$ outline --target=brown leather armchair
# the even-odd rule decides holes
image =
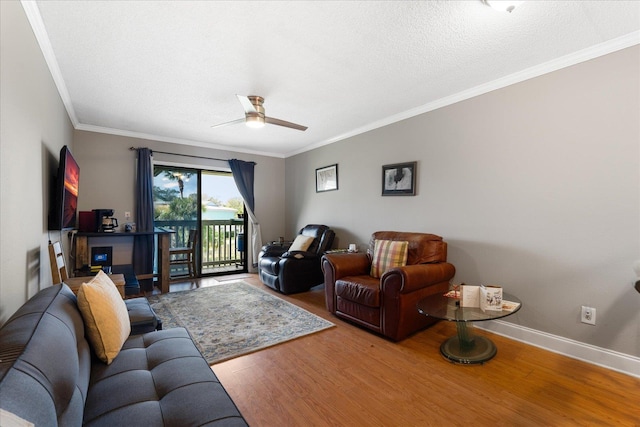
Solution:
[[[327,309],[336,316],[364,327],[396,341],[402,340],[413,333],[435,323],[435,319],[423,315],[418,312],[416,305],[419,300],[435,293],[445,293],[449,287],[449,282],[455,273],[455,266],[446,262],[447,254],[447,244],[441,237],[432,234],[405,232],[380,231],[373,234],[370,241],[368,253],[332,253],[323,255],[322,266],[325,283],[326,303]],[[383,273],[379,279],[370,276],[375,240],[408,241],[407,266],[392,268]]]

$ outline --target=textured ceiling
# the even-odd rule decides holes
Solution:
[[[640,42],[640,1],[527,1],[510,14],[490,9],[479,0],[459,1],[228,1],[49,1],[22,1],[76,129],[82,129],[283,157],[351,136],[459,100]],[[271,125],[255,130],[240,124],[211,130],[211,125],[244,117],[243,110],[235,95],[263,95],[266,115],[308,126],[306,133]]]

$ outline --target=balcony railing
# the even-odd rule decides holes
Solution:
[[[240,271],[244,269],[245,242],[244,219],[229,219],[227,220],[203,220],[200,234],[198,256],[203,274],[227,271]],[[197,228],[197,221],[168,220],[170,221],[155,221],[155,226],[174,231],[171,236],[171,247],[187,247],[189,230]],[[179,275],[185,272],[181,267],[172,267],[172,275]]]

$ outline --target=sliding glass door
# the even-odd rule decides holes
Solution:
[[[203,171],[201,175],[201,195],[202,210],[201,214],[202,238],[202,258],[201,262],[203,274],[220,274],[241,271],[246,272],[246,246],[244,242],[246,226],[244,204],[230,172]]]
[[[189,229],[197,229],[201,233],[197,250],[198,273],[202,275],[227,274],[246,271],[244,236],[246,221],[244,217],[244,205],[236,187],[230,172],[217,172],[173,166],[154,165],[154,217],[156,226],[175,231],[171,239],[171,247],[187,246],[188,240]],[[182,266],[176,266],[171,275],[180,275]]]

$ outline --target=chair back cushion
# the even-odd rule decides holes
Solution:
[[[407,260],[406,265],[446,262],[447,256],[447,244],[443,241],[441,237],[433,234],[410,232],[379,231],[372,234],[369,246],[369,253],[373,255],[375,248],[375,240],[407,241],[408,245]]]
[[[305,236],[313,237],[314,240],[307,249],[306,251],[320,254],[330,249],[334,238],[335,233],[328,227],[324,225],[310,224],[300,230],[299,234]]]

